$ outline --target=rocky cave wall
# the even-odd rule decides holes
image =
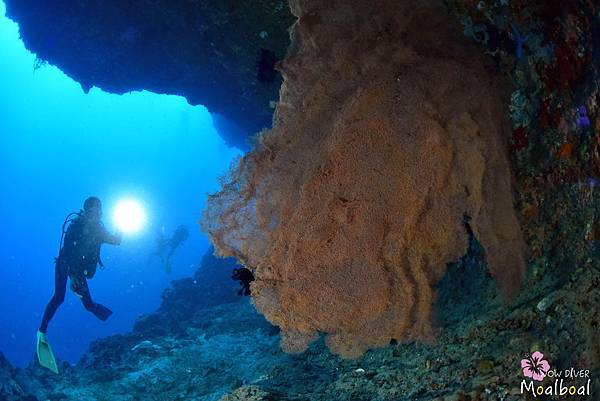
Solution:
[[[510,203],[506,145],[516,178],[516,206],[528,247],[529,286],[554,288],[600,266],[600,198],[597,193],[600,173],[600,73],[600,6],[587,0],[548,2],[488,0],[446,0],[455,22],[437,5],[420,2],[411,11],[387,1],[374,5],[337,1],[325,6],[319,2],[292,1],[292,11],[301,19],[294,29],[291,55],[281,66],[286,79],[275,127],[239,165],[222,191],[212,198],[206,227],[223,253],[237,256],[253,269],[258,278],[254,286],[255,301],[271,320],[284,328],[286,348],[299,351],[315,332],[329,333],[335,351],[351,355],[395,336],[421,337],[431,329],[429,305],[435,294],[430,288],[444,271],[444,263],[463,252],[466,235],[460,227],[463,213],[471,214],[471,226],[485,247],[490,268],[506,294],[514,292],[522,270],[522,249]],[[226,116],[216,120],[228,142],[244,148],[247,135],[269,124],[279,85],[272,69],[289,42],[286,30],[294,19],[284,1],[225,2],[107,1],[6,1],[8,16],[18,21],[25,44],[43,61],[57,65],[88,89],[92,84],[117,93],[138,89],[180,94]],[[376,327],[374,315],[398,320],[398,327]],[[498,264],[503,252],[515,258],[513,269]],[[334,321],[342,305],[341,316],[358,315],[356,322]],[[501,118],[508,104],[512,128]],[[461,36],[461,31],[478,46],[470,47]],[[590,317],[586,322],[592,332],[598,321]],[[502,229],[492,229],[501,219],[505,224]],[[422,257],[424,269],[413,267]],[[486,52],[491,65],[479,57]],[[512,238],[504,248],[498,243]],[[396,307],[398,315],[386,315]]]
[[[523,239],[513,203],[507,139],[510,128],[505,117],[508,98],[507,82],[494,76],[479,50],[462,36],[461,27],[438,1],[420,0],[410,2],[343,0],[328,2],[298,0],[290,3],[298,22],[293,26],[291,53],[280,65],[284,80],[273,130],[263,135],[258,146],[241,160],[220,192],[210,197],[204,225],[220,254],[239,258],[257,277],[251,288],[255,305],[273,323],[282,329],[282,346],[290,352],[303,351],[319,333],[327,334],[326,342],[333,352],[350,357],[394,340],[434,339],[434,329],[431,305],[435,297],[434,285],[443,277],[447,263],[457,260],[468,248],[464,217],[483,245],[492,274],[502,292],[509,297],[517,291],[525,268]]]
[[[525,239],[531,249],[530,260],[531,271],[536,279],[535,284],[540,284],[541,279],[551,277],[554,286],[561,286],[576,273],[600,268],[600,197],[598,193],[600,168],[600,3],[583,0],[570,0],[551,2],[486,0],[478,2],[467,0],[450,0],[447,4],[463,25],[465,35],[480,45],[480,49],[495,61],[497,71],[507,76],[512,83],[512,92],[509,104],[509,110],[512,126],[510,154],[516,178],[516,207],[522,217]]]
[[[49,63],[55,65],[79,83],[86,92],[95,86],[109,92],[120,94],[136,90],[143,90],[184,96],[191,105],[203,104],[215,117],[217,130],[229,144],[247,149],[249,136],[271,125],[274,105],[277,101],[281,78],[274,68],[275,62],[284,57],[289,41],[288,28],[294,21],[285,0],[248,0],[244,1],[126,0],[78,0],[72,1],[48,0],[6,0],[7,15],[19,24],[21,37],[28,49],[38,56],[36,67]]]

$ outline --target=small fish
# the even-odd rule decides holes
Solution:
[[[593,177],[588,177],[586,180],[586,184],[589,188],[593,189],[599,185],[600,183],[600,182],[597,178]]]
[[[574,149],[574,145],[572,143],[568,142],[562,145],[561,145],[558,151],[558,157],[561,159],[565,159],[570,158],[572,154]]]
[[[577,108],[577,125],[580,127],[589,127],[591,123],[589,118],[587,115],[587,110],[585,106],[581,106]]]
[[[528,146],[529,141],[528,140],[527,134],[524,127],[521,126],[514,130],[512,137],[513,145],[513,150],[519,150]]]
[[[523,55],[523,47],[527,42],[531,34],[522,35],[514,24],[511,24],[512,32],[512,38],[515,45],[515,55],[517,59],[521,59]]]

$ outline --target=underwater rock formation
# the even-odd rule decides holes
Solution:
[[[135,323],[134,330],[138,333],[142,333],[146,336],[180,333],[187,328],[186,324],[199,310],[227,303],[240,302],[242,297],[238,295],[239,285],[232,277],[235,268],[240,267],[233,258],[224,259],[214,257],[212,246],[204,255],[198,268],[192,277],[172,281],[170,287],[163,291],[161,305],[156,312],[142,317]]]
[[[15,377],[19,371],[12,367],[1,351],[0,352],[0,400],[5,401],[37,401],[36,397],[28,393],[18,382]]]
[[[160,336],[162,321],[145,331],[114,336],[95,342],[77,365],[61,364],[61,375],[55,375],[34,362],[24,369],[15,369],[0,361],[0,400],[15,401],[55,400],[71,401],[92,400],[128,401],[135,400],[239,400],[338,401],[441,400],[522,401],[525,397],[520,391],[520,359],[526,350],[540,350],[555,369],[591,369],[592,384],[591,395],[600,392],[597,356],[582,346],[586,338],[597,338],[597,318],[600,314],[600,275],[597,270],[589,270],[566,282],[563,288],[549,290],[536,279],[508,308],[496,302],[493,285],[475,247],[452,268],[440,284],[440,298],[443,308],[448,303],[450,319],[443,325],[444,335],[433,345],[401,343],[372,351],[357,359],[345,360],[332,356],[321,341],[313,343],[307,352],[297,355],[284,354],[277,349],[278,337],[267,322],[241,296],[237,302],[199,309],[181,323],[186,329],[179,333],[168,332]],[[589,401],[590,396],[572,396],[570,400]],[[456,290],[468,292],[466,301]],[[582,325],[582,317],[590,323]]]
[[[288,27],[292,24],[293,18],[284,0],[252,0],[229,2],[209,0],[195,1],[148,0],[136,1],[106,0],[45,1],[29,0],[6,0],[7,15],[19,23],[21,36],[28,49],[37,55],[40,63],[47,62],[56,66],[79,83],[86,92],[94,85],[106,91],[119,94],[135,90],[143,90],[184,96],[193,105],[201,104],[230,122],[228,129],[221,122],[219,132],[230,145],[247,148],[246,137],[272,125],[273,103],[277,101],[281,79],[275,73],[272,62],[265,63],[264,54],[271,55],[271,61],[282,58],[289,43]]]
[[[470,217],[472,230],[483,246],[490,271],[504,295],[515,295],[524,271],[524,243],[512,202],[511,175],[507,156],[509,129],[505,116],[507,97],[506,82],[492,76],[480,51],[463,37],[460,26],[446,12],[440,2],[427,0],[370,2],[346,0],[328,3],[300,0],[290,2],[298,21],[293,28],[290,55],[279,65],[284,79],[273,130],[262,136],[256,149],[242,159],[220,192],[210,197],[203,225],[221,256],[235,256],[256,275],[251,287],[254,304],[273,323],[282,328],[282,347],[291,352],[304,351],[320,332],[327,334],[326,343],[333,352],[348,357],[358,356],[368,348],[386,345],[392,340],[433,339],[431,304],[435,297],[433,286],[443,277],[447,263],[458,260],[467,250],[467,234],[463,225],[464,214]]]
[[[597,269],[600,264],[600,201],[599,187],[600,169],[600,3],[583,0],[552,2],[485,0],[476,3],[462,0],[449,0],[447,4],[463,25],[466,36],[480,44],[480,49],[495,58],[497,68],[511,78],[513,91],[509,107],[513,131],[511,149],[512,166],[516,179],[516,209],[520,211],[524,236],[530,250],[530,270],[537,276],[552,276],[559,286],[576,270]]]
[[[226,259],[214,257],[214,250],[211,246],[204,255],[197,270],[191,278],[185,278],[171,282],[171,287],[165,290],[162,296],[162,303],[158,311],[166,313],[172,309],[185,310],[192,308],[215,306],[219,304],[239,301],[239,295],[237,295],[239,284],[232,278],[235,269],[240,267],[233,258]]]

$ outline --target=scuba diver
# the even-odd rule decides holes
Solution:
[[[175,231],[171,237],[172,238],[165,238],[162,230],[160,231],[156,242],[156,250],[149,256],[148,263],[156,256],[160,257],[165,265],[166,273],[170,274],[172,270],[170,259],[178,247],[188,238],[189,234],[188,229],[184,225],[180,225]],[[166,261],[163,255],[166,249],[169,249],[166,259]]]
[[[96,197],[90,197],[85,200],[82,212],[68,214],[63,225],[59,254],[55,261],[55,286],[54,293],[46,307],[37,336],[37,351],[39,364],[58,374],[57,365],[50,346],[46,338],[47,327],[59,306],[63,303],[65,297],[67,278],[70,278],[70,288],[81,300],[85,308],[102,321],[106,321],[112,313],[110,309],[92,300],[87,280],[93,278],[98,264],[103,267],[100,257],[100,247],[104,243],[120,246],[121,240],[120,232],[115,235],[108,233],[101,220],[102,216],[102,207],[100,199]],[[64,231],[68,223],[68,229]]]

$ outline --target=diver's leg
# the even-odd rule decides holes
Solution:
[[[170,259],[176,250],[177,249],[177,245],[173,246],[172,246],[167,256],[167,260],[171,260]]]
[[[87,280],[84,279],[80,287],[81,292],[77,291],[81,297],[82,302],[85,308],[92,313],[99,319],[105,322],[113,312],[106,307],[100,304],[93,301],[87,284]]]
[[[175,251],[176,247],[172,247],[169,252],[166,259],[165,266],[166,272],[167,274],[171,274],[172,270],[172,266],[170,260]]]
[[[46,333],[48,324],[53,317],[57,309],[64,301],[66,291],[67,275],[67,268],[65,264],[58,261],[55,266],[55,286],[54,293],[45,310],[39,330],[41,333]]]

